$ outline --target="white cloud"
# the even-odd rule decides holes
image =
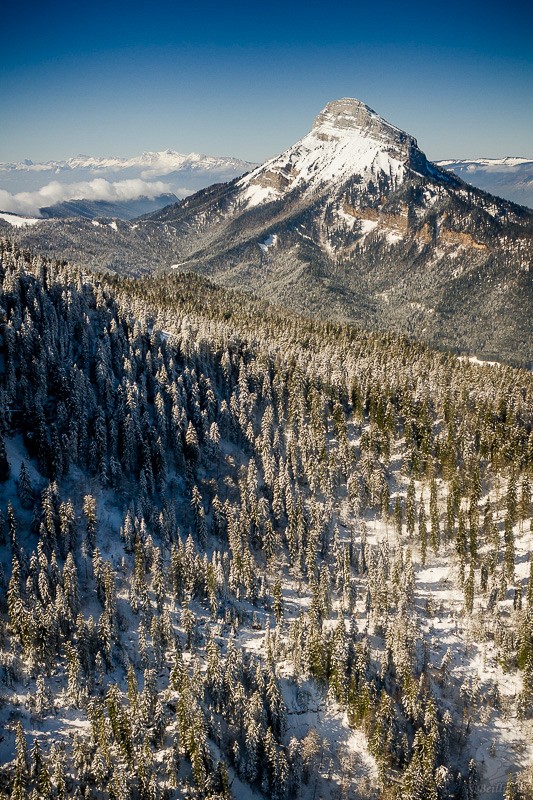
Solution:
[[[149,182],[139,179],[134,179],[112,182],[100,178],[92,180],[68,184],[63,184],[54,180],[36,191],[12,194],[5,190],[0,189],[0,210],[25,215],[39,216],[39,209],[64,201],[80,199],[90,200],[119,201],[133,200],[143,196],[150,198],[172,191],[170,185],[161,181]]]

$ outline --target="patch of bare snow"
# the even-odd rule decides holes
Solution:
[[[464,362],[468,362],[474,365],[483,366],[489,365],[490,366],[497,366],[500,362],[480,359],[476,356],[458,356],[459,360]]]
[[[389,244],[395,244],[403,240],[402,234],[398,231],[390,229],[385,233],[386,239]]]
[[[253,207],[269,201],[277,199],[279,197],[279,193],[272,187],[265,187],[254,184],[250,184],[245,190],[241,196],[248,207]]]
[[[360,221],[362,234],[363,237],[367,236],[370,233],[379,225],[377,221],[361,219]]]
[[[271,234],[262,242],[258,244],[263,253],[267,253],[269,249],[277,244],[278,238],[278,234]]]
[[[24,217],[6,212],[0,212],[0,219],[2,219],[12,226],[19,228],[19,227],[32,226],[36,224],[41,223],[46,220],[36,218]]]

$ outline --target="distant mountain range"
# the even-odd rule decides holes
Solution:
[[[15,235],[24,245],[79,263],[133,274],[171,268],[202,273],[225,285],[252,290],[270,300],[296,310],[337,319],[356,320],[362,327],[397,330],[441,347],[454,348],[484,357],[532,362],[531,327],[533,292],[530,272],[533,254],[533,212],[468,185],[452,172],[429,162],[412,136],[393,126],[359,100],[347,98],[331,103],[319,114],[310,132],[288,150],[239,178],[207,187],[190,197],[134,221],[99,225],[87,220],[55,220],[16,229]]]
[[[505,198],[519,204],[533,208],[533,159],[513,157],[509,157],[501,159],[490,158],[467,160],[444,160],[436,162],[438,166],[452,171],[465,181],[492,194]]]
[[[183,154],[170,149],[160,152],[146,152],[133,158],[110,157],[97,157],[80,155],[64,160],[35,163],[30,160],[12,163],[0,161],[0,186],[16,192],[38,190],[46,180],[58,180],[64,184],[99,177],[114,180],[129,178],[139,178],[145,180],[153,180],[163,177],[174,180],[179,178],[183,187],[189,193],[205,185],[205,176],[209,175],[208,184],[230,179],[250,169],[254,165],[236,158],[211,156],[197,153]]]
[[[172,150],[159,152],[147,152],[135,158],[100,158],[80,155],[64,161],[0,163],[0,211],[32,216],[61,217],[67,212],[73,216],[107,216],[128,219],[164,206],[174,199],[191,194],[211,184],[230,180],[256,166],[240,159],[202,155],[195,153],[184,155]],[[106,203],[102,207],[90,205],[93,203]]]

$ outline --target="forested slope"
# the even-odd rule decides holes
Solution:
[[[8,798],[361,797],[441,798],[486,796],[531,797],[533,689],[533,580],[531,572],[531,475],[533,471],[533,378],[526,370],[471,364],[404,339],[301,318],[188,275],[136,281],[84,273],[67,265],[31,258],[6,241],[1,249],[0,474],[0,545],[4,572],[1,614],[0,792]]]

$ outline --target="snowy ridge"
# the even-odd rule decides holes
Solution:
[[[100,214],[128,219],[155,210],[151,205],[137,211],[134,207],[135,202],[145,197],[153,200],[162,195],[169,194],[173,197],[156,205],[159,209],[178,198],[189,195],[211,184],[232,180],[254,166],[238,159],[205,155],[195,152],[185,155],[171,149],[159,152],[147,152],[131,158],[111,157],[98,157],[79,155],[66,160],[35,163],[29,160],[18,163],[0,163],[0,210],[39,217],[40,210],[73,200],[114,202],[117,208],[101,210]],[[74,207],[66,213],[60,208],[58,216],[86,216],[87,208],[80,215]],[[126,204],[123,208],[118,208],[119,203]],[[51,215],[56,216],[56,208]]]

